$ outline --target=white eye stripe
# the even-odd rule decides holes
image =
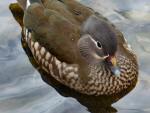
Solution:
[[[91,40],[96,46],[98,49],[102,49],[102,44],[98,41],[95,41],[89,34],[88,36]],[[97,43],[99,43],[101,46],[100,48]]]
[[[97,45],[97,43],[89,34],[89,37],[91,40],[92,41],[96,44],[94,45]]]

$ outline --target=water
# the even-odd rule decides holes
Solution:
[[[0,11],[0,92],[0,113],[88,113],[87,108],[83,106],[72,97],[66,98],[61,96],[50,86],[43,82],[39,73],[30,63],[27,56],[22,48],[20,39],[21,35],[20,33],[21,29],[17,23],[14,19],[8,7],[11,2],[15,2],[15,0],[5,0],[0,3],[1,10]],[[149,77],[150,69],[150,32],[150,0],[122,0],[124,1],[116,0],[82,0],[81,2],[93,8],[97,11],[101,13],[105,16],[111,21],[121,30],[134,51],[135,51],[138,57],[139,64],[140,68],[139,80],[137,85],[135,89],[130,93],[112,106],[118,110],[118,113],[150,113],[150,75]]]

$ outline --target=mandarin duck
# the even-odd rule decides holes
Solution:
[[[129,46],[128,46],[127,42],[121,32],[107,19],[97,12],[90,8],[85,6],[78,2],[74,0],[38,0],[30,2],[25,0],[17,0],[24,11],[23,24],[23,31],[25,42],[28,46],[36,62],[44,71],[47,75],[48,80],[53,80],[59,83],[60,85],[59,89],[64,90],[62,95],[67,96],[66,91],[70,94],[69,96],[75,97],[78,101],[87,106],[98,106],[107,103],[106,105],[111,104],[117,101],[131,91],[135,86],[137,82],[138,74],[138,65],[136,56]]]

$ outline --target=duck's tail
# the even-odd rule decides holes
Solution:
[[[21,6],[17,3],[11,3],[9,6],[9,8],[15,20],[19,23],[22,28],[23,28],[23,21],[24,11]]]

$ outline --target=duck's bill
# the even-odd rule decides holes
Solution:
[[[117,64],[117,62],[116,57],[111,57],[110,59],[111,65],[112,63],[111,70],[115,76],[120,76],[120,70]]]

